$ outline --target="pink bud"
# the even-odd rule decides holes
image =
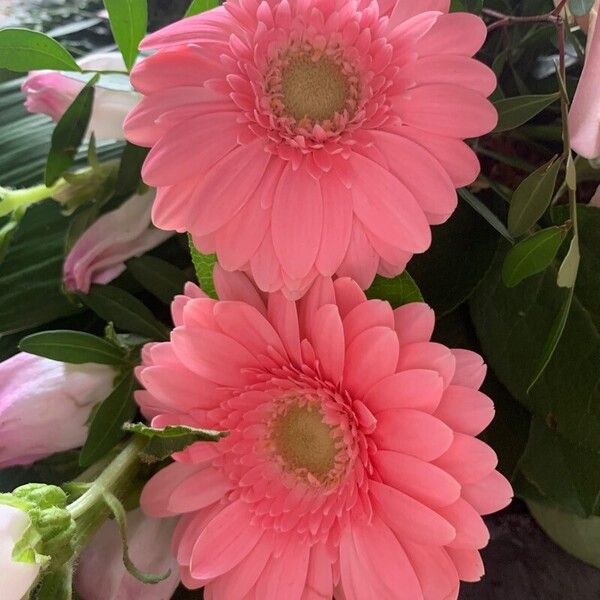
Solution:
[[[161,575],[171,569],[171,575],[165,580],[157,584],[144,584],[128,573],[123,564],[121,542],[117,524],[113,521],[107,521],[93,537],[81,555],[75,579],[75,590],[86,600],[169,600],[179,584],[178,564],[169,550],[176,519],[158,519],[146,517],[139,509],[128,513],[128,531],[129,553],[135,565],[143,571]]]
[[[25,353],[20,353],[0,363],[0,468],[22,464],[30,464],[49,455],[81,446],[86,439],[87,431],[86,423],[93,407],[108,396],[112,388],[115,372],[112,367],[94,364],[70,365]]]
[[[22,91],[26,94],[25,106],[31,113],[43,113],[58,121],[84,86],[84,82],[66,73],[46,70],[31,72],[22,85]],[[127,113],[137,104],[140,98],[139,94],[128,88],[119,89],[115,86],[109,87],[101,81],[96,86],[95,98],[88,132],[94,132],[97,139],[122,139],[124,135],[122,126]],[[119,52],[91,55],[77,62],[82,68],[93,70],[124,70],[125,66]]]
[[[70,290],[88,293],[92,283],[106,284],[115,278],[125,270],[125,261],[133,257],[139,256],[162,243],[174,233],[156,229],[151,222],[151,213],[155,192],[151,190],[142,195],[134,195],[115,210],[102,215],[77,241],[65,260],[63,275],[65,285]]]
[[[41,566],[34,563],[17,562],[13,560],[12,553],[14,546],[21,538],[30,524],[30,518],[25,512],[16,507],[5,505],[0,505],[0,570],[2,586],[2,599],[7,600],[20,600],[25,597],[37,578]]]

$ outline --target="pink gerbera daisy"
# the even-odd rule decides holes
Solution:
[[[243,273],[229,274],[217,267],[216,282],[221,301],[210,299],[191,283],[172,305],[176,327],[169,342],[146,346],[138,376],[145,388],[136,398],[154,426],[181,424],[230,432],[217,443],[199,442],[173,457],[176,461],[155,475],[142,492],[141,506],[151,517],[181,516],[173,542],[183,581],[190,588],[204,587],[206,600],[326,600],[332,598],[351,600],[456,600],[460,580],[477,581],[484,572],[478,550],[486,545],[490,536],[480,515],[496,511],[510,503],[511,486],[496,470],[495,452],[475,437],[490,423],[494,413],[492,401],[477,390],[486,373],[479,355],[430,342],[435,316],[426,304],[410,304],[394,310],[386,302],[367,299],[357,284],[348,278],[319,278],[300,302],[288,301],[280,291],[264,297]]]
[[[134,68],[131,82],[145,97],[125,121],[127,139],[152,149],[142,170],[145,182],[159,189],[152,218],[159,228],[191,232],[198,248],[207,253],[215,252],[225,270],[247,270],[264,292],[283,289],[288,297],[298,298],[319,275],[351,276],[366,289],[377,272],[390,277],[401,272],[412,255],[426,250],[431,242],[430,224],[443,223],[457,205],[455,188],[472,182],[480,169],[476,156],[462,140],[485,134],[494,127],[498,116],[487,98],[497,83],[492,71],[472,58],[484,42],[487,28],[479,17],[463,13],[447,14],[451,0],[371,0],[228,0],[223,6],[179,22],[146,37],[140,48],[157,51]]]

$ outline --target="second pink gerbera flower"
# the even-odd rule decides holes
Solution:
[[[476,581],[484,573],[479,551],[490,539],[481,516],[507,506],[513,493],[508,482],[496,470],[496,454],[477,437],[495,414],[491,399],[477,391],[487,371],[480,356],[470,351],[450,349],[430,341],[434,320],[433,310],[423,304],[408,304],[394,311],[388,303],[368,299],[352,280],[319,278],[300,302],[288,301],[280,292],[263,296],[243,273],[228,274],[216,267],[215,281],[220,301],[210,299],[191,283],[173,303],[174,328],[169,342],[146,346],[138,376],[145,389],[136,393],[138,402],[155,427],[180,424],[230,432],[217,443],[199,442],[174,456],[175,462],[156,474],[143,491],[140,505],[151,517],[181,516],[172,541],[184,584],[191,588],[203,587],[206,600],[330,600],[335,593],[336,600],[457,600],[459,580]]]
[[[152,218],[159,228],[190,232],[201,251],[216,252],[225,270],[248,270],[263,291],[283,289],[290,298],[302,295],[318,275],[349,275],[367,288],[377,272],[391,277],[402,271],[412,254],[425,251],[431,242],[430,225],[444,222],[456,208],[456,188],[472,182],[479,170],[478,158],[462,140],[484,134],[494,128],[498,116],[486,98],[496,86],[495,75],[472,57],[483,44],[487,30],[479,17],[461,13],[448,14],[449,0],[382,2],[359,0],[228,0],[224,6],[177,23],[147,37],[141,49],[158,51],[135,67],[131,82],[145,97],[126,120],[126,135],[133,143],[153,147],[143,168],[144,181],[159,189]]]

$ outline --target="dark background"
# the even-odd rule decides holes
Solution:
[[[491,544],[482,552],[488,575],[477,585],[463,584],[459,600],[600,600],[600,571],[583,563],[564,552],[545,535],[532,519],[523,503],[516,501],[508,509],[487,519],[491,534]],[[0,0],[0,26],[21,25],[50,32],[68,45],[74,54],[84,54],[97,49],[110,48],[111,40],[108,24],[101,12],[103,2],[96,0]],[[155,29],[180,17],[191,0],[149,0],[150,28]],[[199,595],[182,592],[177,598],[193,598]]]

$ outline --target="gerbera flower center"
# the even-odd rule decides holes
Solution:
[[[296,403],[288,405],[283,412],[279,413],[272,422],[271,431],[271,441],[274,452],[281,460],[286,470],[297,472],[305,472],[323,482],[334,469],[338,450],[336,446],[335,428],[325,423],[323,415],[316,402]]]
[[[299,121],[307,118],[316,121],[331,120],[338,113],[342,112],[346,106],[349,88],[348,80],[342,72],[338,64],[326,57],[322,57],[316,61],[309,55],[298,55],[290,60],[289,64],[282,70],[282,81],[283,103],[285,112]]]

